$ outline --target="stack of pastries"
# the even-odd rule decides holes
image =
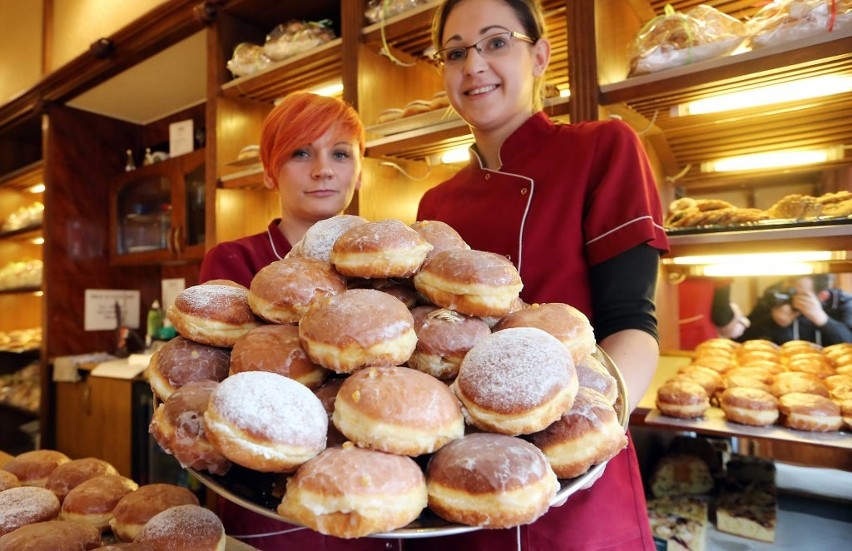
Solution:
[[[628,443],[616,409],[623,406],[616,379],[594,356],[596,346],[592,327],[585,315],[567,304],[525,304],[518,298],[523,285],[516,268],[502,256],[471,249],[451,226],[434,220],[407,225],[398,220],[371,221],[343,214],[314,225],[286,257],[259,271],[248,288],[222,280],[191,287],[180,293],[167,315],[181,336],[153,356],[148,373],[159,404],[150,427],[162,448],[188,467],[225,475],[232,465],[258,472],[282,473],[287,486],[277,511],[284,519],[332,536],[352,538],[395,530],[415,522],[427,508],[447,522],[501,529],[534,522],[556,501],[561,479],[576,478],[620,452]],[[182,369],[202,358],[204,369]]]
[[[186,488],[171,484],[149,484],[140,486],[132,480],[119,474],[109,462],[93,457],[73,459],[56,450],[41,449],[22,453],[14,457],[0,469],[0,551],[14,550],[43,551],[94,549],[113,544],[126,545],[138,541],[140,549],[191,549],[199,551],[220,551],[225,550],[226,538],[223,525],[215,513],[200,506],[198,498]]]
[[[727,339],[717,338],[702,342],[696,349],[690,364],[680,369],[677,374],[657,390],[656,405],[663,414],[681,418],[700,418],[712,404],[720,406],[728,421],[753,426],[766,426],[776,424],[801,431],[829,432],[852,428],[852,343],[844,343],[823,347],[810,342],[797,340],[778,345],[769,341],[756,339],[738,343]]]

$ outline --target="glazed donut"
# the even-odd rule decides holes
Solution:
[[[773,352],[780,354],[780,346],[772,341],[765,339],[750,339],[741,343],[741,350],[763,350]]]
[[[739,366],[743,368],[758,368],[767,371],[772,375],[776,375],[785,371],[784,367],[778,360],[756,359],[747,359],[739,362]]]
[[[787,369],[791,372],[799,372],[812,374],[822,379],[835,374],[835,370],[828,360],[820,354],[816,353],[808,354],[797,354],[789,358],[787,362]]]
[[[829,397],[829,392],[823,381],[813,374],[800,372],[787,372],[776,375],[771,386],[771,392],[774,396],[779,397],[791,393],[806,393]]]
[[[410,277],[415,274],[422,264],[428,252],[432,250],[432,246],[415,231],[399,220],[389,219],[375,222],[369,222],[351,228],[339,237],[332,248],[331,261],[337,271],[346,276],[366,278]]]
[[[689,365],[680,368],[675,378],[684,379],[697,383],[703,387],[708,397],[712,397],[722,388],[724,383],[721,375],[717,372],[711,369],[697,365]]]
[[[83,482],[94,477],[107,474],[119,474],[113,465],[103,460],[92,457],[69,461],[57,466],[48,477],[45,484],[45,488],[53,492],[62,504],[68,492]]]
[[[726,355],[731,355],[736,353],[740,350],[741,346],[740,344],[730,339],[724,338],[713,338],[700,342],[695,348],[694,352],[699,355],[702,354],[707,353],[712,355],[722,353]]]
[[[849,354],[852,354],[852,343],[840,343],[828,346],[822,349],[823,355],[836,364],[838,363],[838,359]]]
[[[451,440],[462,437],[464,433],[464,420],[460,406],[448,386],[430,375],[405,367],[372,367],[355,372],[345,380],[337,394],[332,420],[339,431],[358,446],[401,455],[416,456],[434,452]]]
[[[299,324],[299,333],[303,347],[312,361],[337,373],[350,373],[362,367],[388,365],[401,365],[409,359],[416,345],[416,336],[412,314],[403,303],[386,293],[372,289],[350,289],[341,294],[322,298],[314,302]]]
[[[845,399],[838,404],[840,408],[843,421],[847,429],[852,429],[852,399]]]
[[[165,452],[174,456],[182,467],[208,471],[213,474],[225,475],[232,463],[224,456],[208,441],[204,414],[208,406],[209,397],[219,384],[214,381],[193,381],[185,385],[172,394],[164,403],[159,404],[153,415],[149,428],[150,433]]]
[[[268,322],[280,324],[297,323],[312,302],[319,297],[338,294],[346,290],[346,283],[343,277],[335,271],[328,262],[306,257],[293,257],[276,261],[261,268],[252,279],[248,295],[248,303],[254,313]]]
[[[348,440],[334,425],[332,421],[336,398],[340,388],[345,380],[345,378],[330,378],[321,386],[313,391],[320,400],[327,413],[328,421],[327,447],[331,447],[341,445]]]
[[[28,486],[21,486],[0,492],[0,536],[10,533],[23,526],[34,523],[55,519],[59,515],[60,505],[58,498],[52,492],[42,487]]]
[[[837,431],[843,426],[840,407],[835,403],[826,397],[812,394],[800,393],[783,394],[779,399],[779,407],[781,414],[782,424],[787,427],[803,431],[822,432]]]
[[[618,388],[616,378],[612,376],[598,359],[594,355],[589,355],[584,358],[576,365],[579,387],[586,387],[597,391],[603,395],[610,404],[615,404],[618,398]]]
[[[852,398],[852,375],[846,375],[841,374],[829,376],[822,381],[828,389],[831,397],[836,400],[839,401]]]
[[[721,374],[737,366],[736,360],[734,356],[717,356],[701,355],[693,359],[690,365],[697,365],[711,369]]]
[[[790,356],[800,353],[821,353],[823,347],[810,341],[800,340],[792,340],[784,342],[780,346],[781,355]]]
[[[167,312],[167,316],[179,334],[188,339],[204,344],[221,347],[231,347],[238,337],[261,324],[260,319],[255,316],[248,303],[248,292],[241,288],[227,285],[195,285],[180,292]]]
[[[231,352],[230,375],[247,371],[263,371],[275,373],[291,378],[310,388],[316,388],[321,385],[329,373],[326,369],[312,362],[303,348],[300,340],[298,327],[291,325],[272,325],[259,326],[237,339]]]
[[[763,368],[751,367],[738,367],[727,371],[724,377],[746,377],[757,380],[766,385],[770,385],[774,379],[773,373]]]
[[[287,482],[285,494],[277,510],[282,517],[324,534],[342,538],[356,538],[397,529],[415,520],[426,506],[427,496],[423,472],[414,460],[408,457],[355,447],[349,442],[340,447],[329,448],[300,467]]]
[[[412,309],[417,305],[418,299],[418,295],[413,285],[406,284],[411,280],[402,280],[404,283],[394,279],[373,279],[368,281],[372,284],[372,288],[391,295],[401,301],[408,309]]]
[[[742,349],[737,355],[739,365],[743,366],[747,366],[754,362],[765,361],[769,361],[775,363],[779,363],[780,359],[779,353],[775,351],[763,349]]]
[[[8,471],[0,469],[0,492],[11,488],[20,487],[21,484],[16,475]]]
[[[26,525],[0,538],[0,551],[76,551],[92,549],[102,544],[100,531],[95,528],[84,523],[55,520],[49,520]]]
[[[4,465],[3,469],[15,475],[22,486],[35,486],[44,487],[48,477],[54,469],[60,465],[72,460],[60,451],[45,449],[41,449],[22,453],[14,457]]]
[[[765,426],[773,424],[779,417],[778,402],[773,395],[759,389],[743,387],[737,387],[725,390],[720,397],[720,405],[727,419],[737,423],[755,426]]]
[[[456,230],[444,222],[435,220],[415,221],[411,226],[415,231],[433,247],[427,254],[426,258],[429,258],[439,251],[451,249],[470,249],[470,247],[464,240]]]
[[[426,476],[430,509],[446,521],[490,528],[507,528],[533,522],[547,511],[560,487],[556,476],[542,452],[532,444],[517,437],[488,433],[472,433],[445,446],[431,457],[427,467]]]
[[[147,371],[148,378],[153,392],[161,401],[165,401],[175,391],[191,381],[208,380],[218,382],[224,379],[228,374],[230,359],[230,353],[229,349],[202,344],[179,336],[168,341],[152,355]]]
[[[702,417],[709,406],[709,398],[704,388],[699,384],[690,380],[673,380],[665,383],[658,388],[656,396],[656,406],[663,414],[673,417],[688,419]]]
[[[210,396],[208,407],[204,414],[208,440],[228,459],[247,468],[263,472],[290,472],[325,448],[328,419],[327,414],[320,401],[307,387],[289,378],[273,373],[251,371],[232,375],[220,383]]]
[[[558,420],[540,432],[530,435],[530,441],[542,451],[558,478],[573,478],[581,475],[593,466],[609,460],[627,446],[627,437],[624,430],[620,424],[615,410],[610,402],[599,392],[581,386],[571,408]]]
[[[723,381],[723,389],[735,388],[739,387],[754,388],[771,393],[771,386],[757,379],[752,378],[746,375],[731,375],[725,374]]]
[[[414,329],[417,336],[416,346],[408,361],[408,366],[440,379],[453,379],[457,374],[462,360],[467,352],[480,340],[492,332],[486,323],[480,319],[430,305],[413,308]]]
[[[483,430],[511,435],[528,434],[542,430],[555,421],[571,407],[579,385],[575,367],[568,350],[554,337],[541,329],[521,327],[505,329],[487,336],[481,340],[470,350],[461,363],[458,375],[451,387],[466,409],[466,421]]]
[[[586,315],[577,309],[569,305],[561,303],[547,303],[543,304],[534,304],[528,307],[509,314],[498,322],[493,331],[498,331],[512,327],[536,327],[549,333],[555,337],[567,347],[575,364],[594,352],[596,344],[593,329]]]
[[[449,249],[436,253],[424,262],[420,270],[414,277],[415,288],[433,304],[473,316],[503,316],[509,313],[523,286],[516,268],[509,260],[497,254],[485,251],[461,249]]]
[[[138,543],[149,543],[158,549],[167,549],[171,551],[224,551],[226,547],[226,536],[222,522],[214,512],[194,504],[174,506],[157,513],[144,525],[134,541]]]
[[[87,480],[77,486],[69,492],[62,504],[59,518],[63,520],[82,521],[97,528],[101,531],[107,530],[113,517],[113,511],[121,499],[138,488],[138,484],[131,479],[115,474],[105,474]]]
[[[186,488],[171,484],[155,483],[141,486],[120,499],[113,510],[113,517],[109,522],[112,532],[119,541],[127,542],[134,541],[146,523],[157,514],[171,507],[190,504],[199,505],[198,498]]]
[[[365,218],[354,215],[342,214],[326,219],[318,221],[311,226],[299,242],[294,245],[287,257],[299,256],[313,258],[327,262],[331,262],[331,253],[334,244],[341,235],[355,226],[367,223]]]

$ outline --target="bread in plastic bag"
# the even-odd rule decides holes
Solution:
[[[272,60],[278,61],[306,51],[321,45],[334,39],[336,35],[331,27],[331,20],[325,20],[313,22],[307,21],[292,20],[286,23],[276,26],[267,36],[263,48],[264,54]]]
[[[746,25],[752,49],[787,43],[828,32],[852,25],[852,0],[775,0],[760,9]]]

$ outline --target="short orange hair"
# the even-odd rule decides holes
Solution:
[[[365,130],[358,114],[352,106],[338,99],[307,92],[294,92],[285,97],[269,114],[264,121],[260,139],[260,157],[264,167],[266,177],[273,182],[277,182],[277,176],[283,163],[290,157],[295,150],[313,141],[321,136],[334,124],[339,124],[340,130],[359,142],[360,154],[363,158],[365,151]]]

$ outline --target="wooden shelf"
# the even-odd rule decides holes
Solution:
[[[10,289],[0,289],[0,295],[21,294],[32,294],[42,292],[41,286],[34,286],[32,287],[25,287]]]
[[[42,224],[39,224],[22,228],[15,230],[6,231],[4,232],[0,231],[0,240],[8,239],[23,240],[39,237],[42,233]]]

